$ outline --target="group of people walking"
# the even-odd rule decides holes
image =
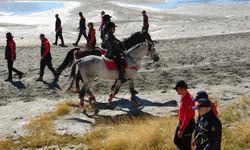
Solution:
[[[195,147],[195,150],[221,150],[222,125],[220,121],[218,116],[217,105],[216,103],[212,103],[208,96],[207,92],[203,91],[198,92],[194,99],[192,95],[188,90],[188,86],[185,81],[181,80],[182,81],[178,81],[175,87],[176,92],[181,96],[180,106],[178,114],[179,122],[175,132],[174,141],[175,145],[181,150],[192,150],[192,146]],[[195,110],[199,111],[198,112],[198,118],[195,124]],[[194,138],[192,138],[194,132]]]
[[[102,47],[107,49],[107,57],[114,60],[118,67],[119,75],[119,79],[123,82],[127,81],[124,79],[125,67],[125,61],[123,57],[124,53],[123,52],[125,49],[121,41],[116,38],[113,34],[115,31],[115,27],[116,27],[115,23],[111,22],[111,16],[107,14],[103,11],[101,11],[101,19],[102,17],[101,24],[99,30],[101,34],[102,43]],[[79,32],[76,42],[71,44],[77,47],[83,35],[86,40],[87,45],[85,45],[88,50],[94,50],[96,43],[96,35],[95,37],[96,32],[94,28],[94,23],[90,21],[87,25],[89,29],[87,33],[86,20],[82,12],[79,12],[80,19],[78,28]],[[52,57],[50,52],[51,46],[49,41],[42,32],[42,34],[40,34],[41,46],[40,75],[36,81],[43,81],[44,70],[46,66],[50,69],[54,76],[56,77],[56,72],[52,64]],[[8,32],[6,35],[7,42],[5,52],[5,58],[8,64],[8,69],[9,77],[4,81],[8,81],[12,82],[12,73],[14,70],[18,76],[20,80],[23,77],[24,73],[14,68],[13,66],[16,56],[16,48],[12,33]],[[57,13],[55,16],[56,19],[55,24],[55,41],[52,45],[58,45],[58,39],[62,40],[60,45],[58,46],[67,47],[64,42],[63,33],[62,23],[60,18]],[[142,32],[148,32],[148,18],[145,11],[142,11],[143,17],[143,23]]]

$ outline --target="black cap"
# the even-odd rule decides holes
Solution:
[[[208,99],[208,95],[207,92],[203,91],[198,91],[200,92],[197,92],[196,96],[194,100],[194,101],[199,102],[199,99],[203,98]]]
[[[208,99],[204,98],[200,98],[202,99],[199,99],[199,101],[197,105],[193,107],[191,107],[195,110],[199,109],[203,107],[211,107],[212,106],[212,102]]]
[[[111,20],[109,19],[113,17],[107,14],[106,14],[102,17],[104,19],[102,20],[106,22]]]
[[[175,88],[174,87],[175,91],[177,88],[183,88],[187,89],[188,86],[187,85],[185,81],[181,80],[177,82]]]
[[[106,29],[107,30],[113,27],[118,27],[114,24],[116,23],[110,22],[108,23],[107,23],[105,27]]]

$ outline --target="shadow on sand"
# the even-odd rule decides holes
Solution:
[[[50,82],[50,83],[46,81],[42,81],[44,85],[45,83],[48,87],[48,89],[57,89],[61,90],[61,87],[56,83],[58,82]]]
[[[96,106],[98,109],[99,110],[103,110],[108,109],[121,111],[126,113],[122,114],[112,115],[103,115],[99,114],[95,115],[89,115],[87,112],[83,112],[87,117],[94,118],[96,122],[95,124],[104,123],[121,123],[119,122],[129,119],[141,118],[140,119],[152,117],[155,118],[157,117],[147,112],[143,112],[142,110],[144,107],[144,106],[163,107],[173,107],[177,106],[177,102],[174,100],[169,101],[162,103],[158,102],[154,102],[144,99],[142,99],[138,97],[136,97],[136,99],[140,105],[140,107],[137,107],[132,104],[130,100],[126,99],[120,99],[111,103],[108,108],[108,103],[101,103],[97,102]]]
[[[27,87],[20,81],[13,81],[11,84],[15,87],[19,89],[25,89]]]

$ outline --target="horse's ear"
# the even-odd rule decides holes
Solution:
[[[155,40],[151,41],[155,44],[158,44],[159,42]]]

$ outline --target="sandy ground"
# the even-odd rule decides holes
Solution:
[[[148,10],[150,18],[150,33],[153,39],[159,40],[159,44],[155,45],[160,57],[159,63],[154,63],[148,58],[144,59],[141,69],[138,73],[135,83],[136,89],[140,92],[138,96],[138,101],[144,107],[136,112],[161,116],[171,113],[175,114],[177,109],[176,105],[174,105],[175,100],[179,101],[180,98],[172,88],[177,80],[182,79],[186,80],[190,86],[190,91],[194,94],[200,90],[207,90],[210,95],[218,99],[220,107],[243,95],[249,93],[250,89],[249,74],[250,76],[250,49],[249,45],[250,33],[250,20],[247,15],[250,5],[221,5],[201,5],[189,6],[163,11]],[[0,48],[2,51],[0,69],[0,137],[4,137],[12,135],[18,136],[23,134],[22,125],[30,119],[44,112],[51,111],[59,101],[68,100],[78,100],[78,95],[72,92],[63,95],[59,88],[64,88],[67,83],[67,79],[70,69],[65,71],[57,84],[51,84],[52,78],[52,74],[47,70],[45,71],[44,82],[35,82],[39,72],[40,50],[39,46],[40,42],[36,37],[39,35],[41,27],[34,26],[12,25],[7,25],[1,32],[5,32],[5,28],[14,32],[17,45],[17,59],[14,66],[25,73],[24,78],[20,81],[16,78],[12,84],[4,81],[7,76],[7,70],[6,63],[4,59],[4,48],[2,43],[5,42],[2,33],[1,36]],[[122,7],[94,0],[90,2],[84,0],[81,5],[70,12],[68,24],[64,23],[64,34],[65,40],[69,47],[67,48],[52,46],[53,65],[57,67],[63,60],[68,50],[72,48],[70,45],[75,40],[77,33],[76,29],[78,22],[77,13],[81,10],[86,14],[87,20],[96,22],[96,30],[98,27],[100,18],[99,11],[104,10],[113,16],[114,21],[118,24],[116,36],[120,39],[128,36],[132,33],[141,29],[142,22],[141,13],[141,9]],[[119,116],[134,113],[134,109],[128,100],[129,98],[127,83],[123,86],[118,96],[113,105],[116,110],[109,110],[104,107],[107,102],[110,86],[113,81],[105,81],[98,79],[93,89],[96,95],[100,111],[99,119]],[[55,121],[55,125],[59,132],[65,133],[80,134],[91,130],[91,126],[99,118],[91,118],[81,113],[74,113],[66,116]],[[54,40],[53,28],[46,32],[51,42]],[[20,39],[21,35],[25,33],[25,37]],[[133,3],[140,1],[129,1]],[[99,42],[99,32],[97,36]],[[20,27],[22,30],[17,32]]]

